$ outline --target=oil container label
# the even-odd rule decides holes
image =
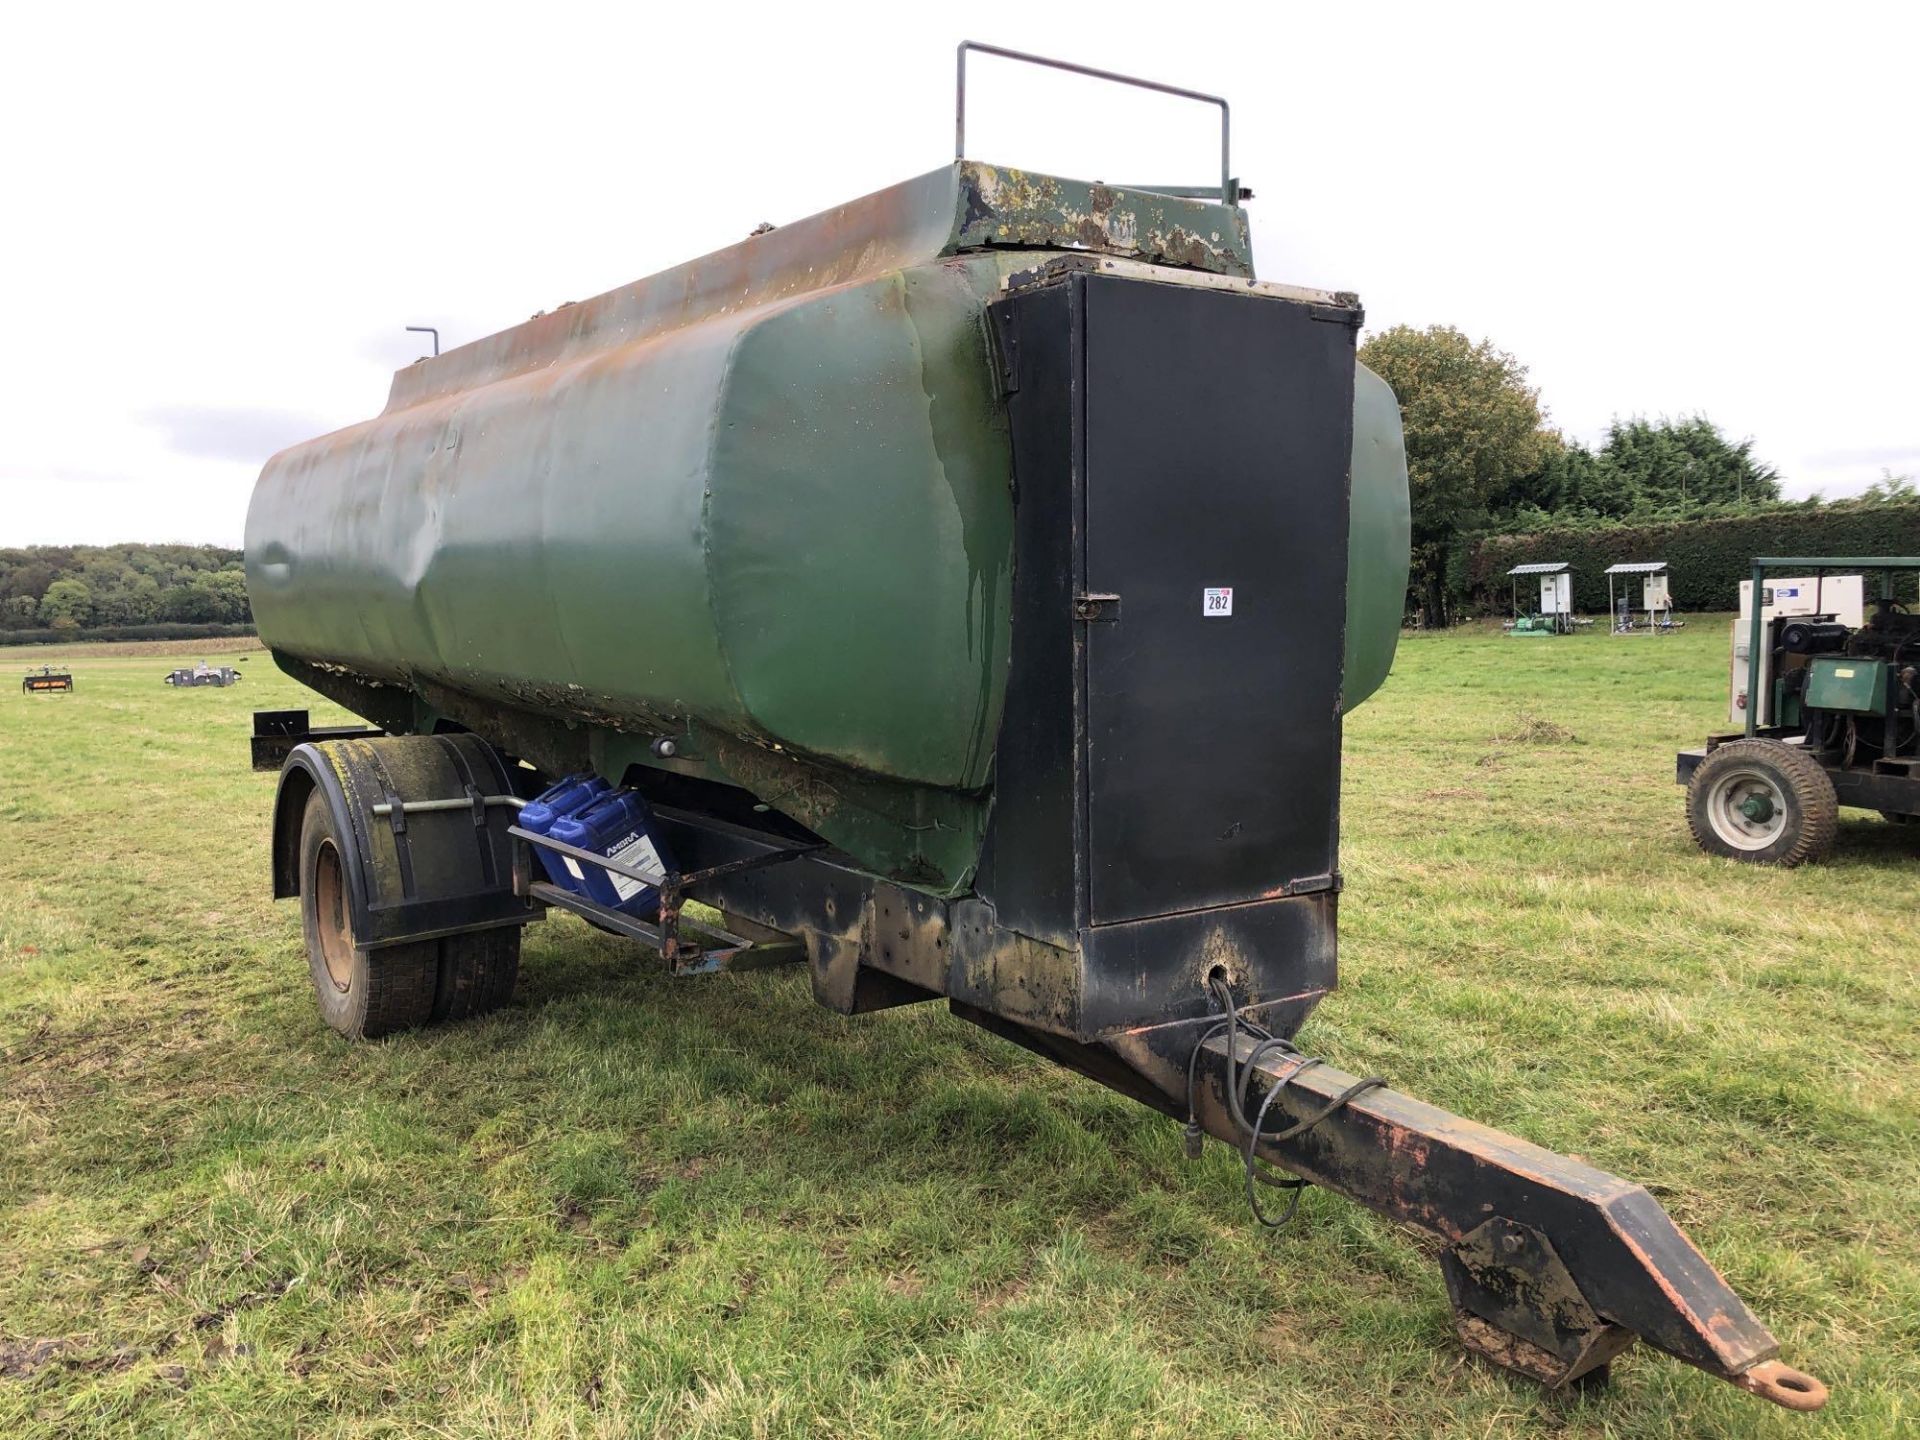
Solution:
[[[608,873],[621,902],[630,900],[650,883],[657,887],[666,877],[658,852],[651,839],[643,833],[635,832],[608,853],[608,858],[636,869],[650,877],[647,883],[613,872]]]
[[[1203,616],[1210,618],[1231,616],[1233,612],[1233,589],[1229,587],[1208,587],[1203,590]]]

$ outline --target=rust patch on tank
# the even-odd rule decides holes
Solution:
[[[1252,270],[1245,219],[1238,210],[1216,204],[1121,189],[1097,182],[1091,184],[970,162],[961,166],[961,180],[968,193],[959,247],[1008,246],[1043,249],[1078,249],[1251,278]]]

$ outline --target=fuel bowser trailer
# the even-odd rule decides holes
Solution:
[[[1357,296],[1257,280],[1220,98],[1222,137],[1221,183],[1203,190],[1081,182],[965,158],[964,72],[960,140],[953,164],[402,369],[379,416],[276,454],[259,476],[246,524],[247,581],[261,636],[284,671],[371,722],[356,733],[314,733],[298,710],[260,716],[256,756],[281,766],[271,839],[273,893],[299,899],[314,988],[327,1021],[354,1037],[481,1013],[511,993],[523,925],[557,906],[648,945],[676,975],[792,960],[807,966],[818,1002],[846,1015],[926,1001],[1111,1087],[1241,1152],[1249,1195],[1318,1183],[1435,1237],[1462,1340],[1475,1352],[1555,1386],[1598,1374],[1636,1338],[1789,1409],[1817,1409],[1825,1387],[1777,1359],[1777,1343],[1645,1189],[1302,1055],[1291,1039],[1335,981],[1341,719],[1388,675],[1409,565],[1409,506],[1399,410],[1387,385],[1356,363]]]
[[[1835,843],[1840,806],[1877,810],[1891,822],[1910,823],[1920,816],[1920,592],[1920,557],[1760,557],[1741,586],[1740,613],[1733,626],[1729,717],[1742,729],[1710,737],[1705,746],[1678,754],[1675,779],[1686,788],[1687,819],[1695,842],[1708,853],[1789,867],[1822,859]],[[1869,577],[1878,593],[1867,599]],[[1914,603],[1897,597],[1903,587]]]

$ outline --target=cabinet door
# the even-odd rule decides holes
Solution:
[[[1260,899],[1330,883],[1336,848],[1354,358],[1353,329],[1304,305],[1194,288],[1090,278],[1085,293],[1085,581],[1088,592],[1121,597],[1084,628],[1089,918],[1098,925]]]

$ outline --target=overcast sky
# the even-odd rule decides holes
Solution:
[[[951,156],[953,44],[967,36],[1227,94],[1233,104],[1234,168],[1258,194],[1250,209],[1262,277],[1359,291],[1373,325],[1449,323],[1493,340],[1528,365],[1557,426],[1591,442],[1615,415],[1703,412],[1786,474],[1789,493],[1851,494],[1888,469],[1920,474],[1920,198],[1915,87],[1920,5],[1309,4],[1127,14],[1123,5],[998,8],[585,4],[18,5],[0,55],[0,326],[0,544],[181,540],[238,544],[252,478],[273,449],[377,413],[392,370],[422,352],[405,324],[438,324],[449,347],[743,238],[758,221],[795,218],[944,164]],[[970,155],[1116,183],[1203,183],[1217,171],[1211,110],[976,59]]]

